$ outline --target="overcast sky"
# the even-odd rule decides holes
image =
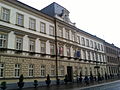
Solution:
[[[77,27],[93,35],[95,35],[101,38],[110,43],[114,43],[117,47],[120,47],[120,14],[120,0],[18,0],[20,1],[39,10],[40,10],[53,2],[55,2],[66,8],[70,13],[70,15],[69,15],[72,22],[75,22]]]

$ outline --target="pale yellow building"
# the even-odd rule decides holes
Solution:
[[[101,76],[105,74],[106,70],[106,59],[104,47],[104,40],[101,39],[84,31],[77,28],[74,23],[71,22],[69,18],[69,11],[62,7],[56,3],[52,3],[51,5],[54,5],[59,6],[61,15],[59,15],[56,11],[56,13],[53,18],[51,15],[49,15],[45,14],[43,10],[41,11],[38,10],[15,0],[4,0],[0,1],[0,80],[4,80],[8,83],[15,83],[18,81],[18,77],[22,74],[23,74],[25,78],[25,82],[32,82],[36,79],[40,81],[45,81],[47,73],[48,73],[53,81],[53,84],[56,79],[56,75],[57,73],[59,80],[63,80],[65,75],[67,74],[69,78],[69,81],[73,81],[80,72],[82,73],[83,77],[86,75],[90,76],[90,72],[95,76],[97,76],[97,70],[95,67],[96,65],[99,66],[98,72],[102,75]],[[56,49],[58,53],[56,58]],[[57,50],[56,47],[56,43],[57,45]]]

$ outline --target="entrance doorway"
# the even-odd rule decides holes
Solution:
[[[73,75],[72,66],[67,66],[67,72],[68,78],[68,82],[72,82],[73,78]]]

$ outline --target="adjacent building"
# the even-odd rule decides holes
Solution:
[[[75,26],[75,23],[72,23],[69,18],[69,11],[55,2],[46,7],[40,11],[16,0],[4,0],[0,1],[0,79],[3,80],[7,80],[8,83],[15,82],[17,82],[18,78],[21,74],[23,74],[26,82],[31,82],[35,79],[39,80],[40,82],[45,81],[47,73],[48,74],[49,74],[53,82],[58,78],[63,81],[65,75],[68,75],[70,83],[72,80],[73,82],[74,76],[75,77],[81,73],[82,73],[83,77],[86,75],[89,76],[91,73],[95,76],[97,76],[99,72],[101,76],[104,76],[105,72],[111,72],[106,69],[106,57],[107,45],[104,40],[99,38],[84,31],[80,29]],[[118,52],[116,48],[115,47],[115,54],[119,55],[118,54]],[[112,73],[116,72],[117,74],[118,72],[117,70]],[[115,60],[117,60],[116,57],[115,55]],[[117,69],[117,65],[116,64],[116,70]]]
[[[119,69],[120,65],[120,58],[119,60],[120,56],[120,49],[117,47],[113,45],[115,44],[110,44],[106,42],[105,43],[106,56],[107,64],[107,69],[109,70],[107,70],[109,74],[114,75],[118,75],[116,74],[120,73]]]

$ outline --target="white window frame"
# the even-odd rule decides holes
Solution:
[[[40,75],[41,77],[45,77],[46,75],[46,66],[45,65],[41,65],[40,70]]]
[[[30,40],[29,43],[29,51],[31,52],[35,52],[35,41],[34,40]]]
[[[29,18],[29,29],[34,30],[36,30],[36,20],[32,18]]]
[[[62,27],[58,27],[58,35],[59,37],[63,37],[63,28]]]
[[[14,75],[15,77],[19,77],[20,75],[20,64],[15,64],[14,68],[15,72],[14,70]]]
[[[40,32],[42,33],[46,33],[46,24],[42,22],[40,22]]]
[[[55,54],[55,45],[51,43],[50,44],[50,54],[53,55]]]
[[[66,48],[68,58],[69,57],[71,56],[71,51],[69,46],[67,47]]]
[[[55,76],[56,72],[55,73],[56,69],[55,71],[55,65],[51,65],[51,76]]]
[[[4,21],[9,22],[10,18],[10,10],[6,8],[2,7],[2,12],[1,19]]]
[[[17,25],[22,26],[24,25],[24,15],[19,13],[17,13],[17,17],[16,20],[17,18],[16,23]]]
[[[66,39],[69,39],[69,30],[65,30],[65,35]]]
[[[22,50],[23,46],[23,38],[21,37],[16,37],[16,50]]]
[[[41,46],[40,44],[41,49],[41,53],[46,53],[46,42],[45,41],[41,41]]]
[[[0,34],[0,48],[6,48],[7,46],[7,36],[4,34]]]
[[[51,26],[50,24],[49,29],[49,33],[52,37],[53,36],[55,35],[54,26]]]
[[[28,75],[29,77],[33,77],[34,73],[34,64],[29,64],[29,68]]]

